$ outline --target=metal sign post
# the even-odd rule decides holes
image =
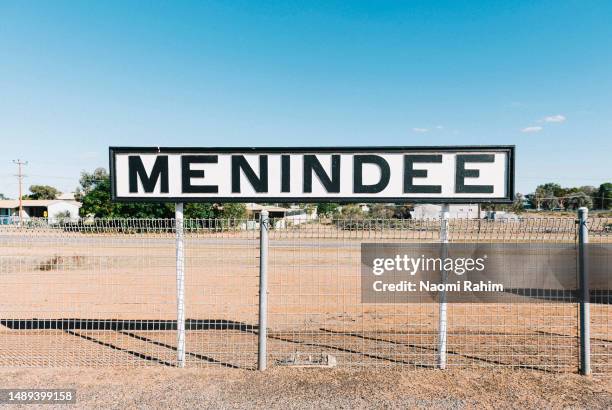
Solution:
[[[259,293],[259,309],[258,362],[258,370],[266,370],[267,364],[267,276],[268,254],[268,231],[270,224],[267,210],[262,210],[260,216],[260,240]]]
[[[175,203],[175,221],[176,243],[176,272],[177,294],[177,363],[178,367],[185,367],[185,280],[184,247],[184,236],[183,213],[183,203]]]
[[[579,281],[580,297],[579,301],[580,331],[580,374],[587,375],[591,374],[590,357],[590,291],[589,287],[587,247],[588,241],[588,229],[587,224],[588,210],[585,206],[578,209],[579,239],[579,250],[578,254],[579,264]]]
[[[439,307],[439,318],[438,341],[438,350],[437,365],[439,369],[446,369],[447,349],[447,307],[446,294],[445,290],[440,292]],[[448,204],[443,204],[441,209],[440,232],[440,241],[442,244],[442,259],[446,258],[448,250],[447,247],[448,242],[449,206]],[[441,272],[442,278],[442,284],[445,284],[447,280],[447,273],[443,268]]]

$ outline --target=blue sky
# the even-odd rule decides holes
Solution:
[[[274,146],[515,144],[517,148],[517,191],[527,193],[541,182],[552,181],[567,185],[597,185],[612,178],[612,1],[505,1],[501,2],[451,1],[308,1],[300,2],[280,1],[42,2],[0,0],[0,191],[15,198],[17,189],[15,158],[28,160],[26,186],[45,182],[68,192],[76,187],[80,171],[107,165],[108,145],[157,146]]]

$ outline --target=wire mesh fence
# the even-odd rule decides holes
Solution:
[[[177,318],[175,221],[158,219],[94,220],[50,224],[45,220],[32,219],[19,225],[0,225],[0,366],[118,366],[177,365]],[[340,366],[378,366],[435,367],[438,344],[438,303],[361,303],[361,243],[435,243],[440,241],[440,220],[294,220],[272,219],[269,232],[268,325],[268,366],[285,365],[296,355],[333,355]],[[259,224],[256,220],[184,219],[185,257],[186,361],[187,367],[217,365],[250,369],[257,367],[259,272]],[[474,367],[487,366],[518,367],[557,372],[576,372],[579,359],[579,326],[576,299],[544,303],[448,304],[448,367]],[[516,243],[562,243],[576,245],[577,230],[574,218],[526,218],[514,221],[451,219],[448,225],[449,242]],[[591,310],[593,372],[604,373],[612,371],[612,315],[610,294],[602,292]],[[589,238],[592,243],[612,243],[612,219],[597,218],[589,220]]]

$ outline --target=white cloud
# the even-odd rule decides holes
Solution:
[[[444,127],[443,125],[442,125],[437,125],[435,128],[440,130],[445,128]]]
[[[412,128],[413,132],[422,133],[428,132],[430,130],[427,128]]]
[[[521,132],[526,133],[534,133],[539,132],[543,130],[543,127],[539,126],[530,126],[522,129]]]
[[[543,119],[544,122],[551,123],[558,123],[566,121],[566,117],[564,115],[558,114],[559,115],[548,116]]]

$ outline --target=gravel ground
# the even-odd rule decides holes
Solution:
[[[139,369],[0,369],[0,388],[77,388],[78,408],[269,408],[273,409],[314,408],[471,408],[612,408],[612,378],[589,378],[571,374],[547,374],[533,371],[491,370],[486,369],[437,371],[433,370],[347,370],[277,368],[261,372],[220,368],[190,369],[147,368]]]

